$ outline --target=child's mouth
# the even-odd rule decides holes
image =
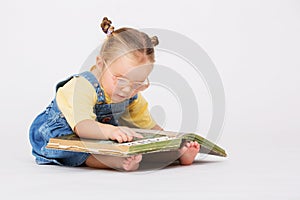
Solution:
[[[125,99],[127,97],[122,95],[117,94],[117,97],[123,99]]]

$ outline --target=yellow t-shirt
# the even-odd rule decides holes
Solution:
[[[62,87],[59,88],[56,94],[56,98],[57,104],[73,131],[77,123],[83,120],[89,119],[96,120],[96,115],[94,112],[94,107],[97,102],[97,96],[96,92],[94,88],[88,80],[83,77],[79,76],[80,77],[73,78],[69,81]],[[123,115],[121,116],[120,121],[128,126],[132,125],[134,127],[149,129],[153,128],[156,124],[150,113],[148,109],[148,103],[140,93],[138,93],[138,98],[133,101],[127,108]],[[110,98],[106,93],[105,95],[106,103],[112,103]]]

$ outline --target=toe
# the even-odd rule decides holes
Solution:
[[[188,148],[190,148],[191,144],[191,142],[188,142],[184,145]]]
[[[193,143],[193,147],[196,148],[198,148],[199,145],[197,141],[194,141]]]
[[[181,147],[179,151],[180,154],[182,154],[186,152],[188,148],[186,145],[182,147]]]
[[[128,157],[126,160],[130,161],[129,162],[133,160],[134,160],[134,156],[130,156],[132,157]]]
[[[130,164],[131,161],[127,159],[124,159],[123,164],[126,165]]]
[[[124,165],[123,164],[123,168],[125,171],[129,171],[130,169],[130,165],[128,164]]]
[[[134,159],[138,164],[142,159],[142,155],[136,155]]]

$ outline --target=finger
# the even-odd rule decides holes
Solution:
[[[127,135],[127,141],[132,141],[133,140],[133,136],[129,135]]]
[[[119,133],[120,138],[121,137],[123,142],[127,142],[127,135],[121,131]]]
[[[122,137],[119,135],[118,134],[115,138],[115,140],[116,140],[120,143],[124,142],[123,141]]]
[[[117,137],[118,135],[119,140],[117,141],[122,142],[126,142],[127,141],[127,137],[125,133],[122,131],[120,127],[119,126],[116,132]]]
[[[120,127],[120,130],[123,132],[127,135],[127,139],[129,139],[126,141],[132,141],[133,139],[133,137],[142,138],[143,138],[143,136],[137,133],[131,129],[127,127]]]
[[[135,132],[131,129],[127,127],[120,127],[120,130],[126,134],[130,136],[133,136]]]
[[[143,138],[143,135],[140,134],[135,132],[133,136],[139,138]]]
[[[133,136],[137,133],[135,131],[130,128],[127,128],[128,132],[132,135],[130,136]]]

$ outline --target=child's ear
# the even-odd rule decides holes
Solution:
[[[97,56],[96,59],[96,67],[102,71],[103,67],[104,67],[104,63],[102,57],[101,56]]]

